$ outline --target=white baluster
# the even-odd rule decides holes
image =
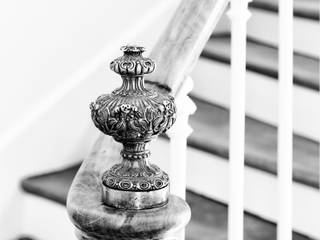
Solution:
[[[278,118],[279,116],[278,131],[278,209],[278,216],[277,239],[280,240],[292,240],[292,104],[293,54],[293,0],[279,0],[279,93]]]
[[[231,45],[231,89],[230,112],[230,119],[229,160],[229,199],[228,222],[228,240],[243,240],[243,219],[244,167],[245,128],[245,87],[246,65],[246,41],[247,21],[250,16],[248,9],[248,0],[231,0],[231,6],[228,15],[231,21],[231,32],[232,36]]]
[[[193,82],[191,77],[187,77],[183,84],[182,88],[180,90],[177,94],[175,98],[177,109],[177,118],[176,122],[173,126],[167,133],[170,138],[170,165],[169,169],[170,183],[170,193],[178,196],[185,200],[186,190],[186,175],[187,153],[187,140],[188,136],[192,133],[192,129],[188,122],[189,116],[196,111],[196,106],[189,96],[187,94],[192,91],[193,86]],[[177,239],[181,240],[185,240],[185,233],[184,229],[177,234]]]
[[[186,185],[186,164],[187,158],[186,154],[187,148],[187,138],[192,133],[192,129],[188,123],[189,116],[195,112],[196,108],[194,103],[187,94],[192,90],[193,86],[193,82],[191,78],[187,77],[181,89],[176,97],[177,114],[177,118],[176,122],[173,126],[167,133],[170,138],[170,168],[169,172],[170,176],[170,192],[184,199],[185,199]]]

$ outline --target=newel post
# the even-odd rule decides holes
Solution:
[[[75,226],[78,239],[132,240],[149,239],[176,239],[180,232],[190,220],[190,209],[184,200],[177,196],[170,194],[170,182],[168,174],[150,162],[151,154],[147,147],[147,143],[170,128],[176,120],[176,109],[173,97],[156,90],[147,88],[144,83],[144,75],[153,72],[156,64],[151,59],[143,57],[144,48],[136,46],[126,46],[121,49],[125,54],[111,62],[110,68],[121,76],[123,82],[121,86],[110,94],[101,95],[90,105],[92,118],[96,127],[106,135],[111,136],[114,140],[110,139],[108,146],[104,145],[102,140],[93,153],[80,169],[70,189],[67,205],[70,217]],[[103,161],[110,163],[108,168],[102,169]],[[120,153],[120,143],[123,147]]]

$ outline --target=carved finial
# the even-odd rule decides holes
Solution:
[[[124,55],[112,61],[110,65],[111,69],[122,76],[123,82],[122,86],[114,91],[110,94],[100,96],[91,106],[92,118],[96,127],[104,133],[113,137],[117,141],[122,143],[124,147],[121,153],[122,159],[122,163],[115,165],[104,173],[102,180],[104,192],[104,202],[111,206],[128,209],[137,209],[150,208],[162,205],[167,202],[169,191],[169,179],[167,174],[155,165],[147,162],[151,152],[144,147],[153,138],[169,129],[175,121],[176,117],[176,110],[173,97],[145,88],[143,75],[152,72],[156,66],[151,59],[142,57],[143,47],[133,46],[126,46],[122,48]]]
[[[122,51],[126,53],[143,53],[146,49],[144,47],[135,45],[126,45],[124,46],[123,46],[119,49]]]
[[[121,75],[128,75],[126,76],[135,75],[139,75],[148,74],[154,71],[155,67],[155,63],[150,58],[146,58],[142,56],[142,53],[146,50],[144,49],[146,48],[133,45],[128,45],[121,47],[121,49],[124,53],[124,55],[116,59],[110,63],[110,68],[115,72]]]

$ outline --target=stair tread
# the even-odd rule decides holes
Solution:
[[[195,148],[214,154],[226,159],[228,158],[229,140],[229,110],[211,103],[202,100],[193,96],[192,98],[197,106],[197,111],[190,118],[190,124],[194,130],[188,140],[188,145]],[[273,174],[277,173],[277,128],[273,126],[246,116],[245,147],[245,164]],[[319,153],[319,143],[315,141],[294,134],[293,139],[293,177],[294,181],[305,184],[312,187],[319,188],[319,163],[318,159]]]
[[[227,240],[227,206],[223,204],[204,197],[189,191],[187,191],[186,199],[192,211],[192,218],[190,224],[186,228],[186,240],[210,240],[214,238],[216,240]],[[251,214],[245,213],[244,216],[244,239],[249,240],[265,240],[276,239],[276,225],[261,218],[255,216]],[[306,240],[310,238],[294,232],[293,235],[293,240]]]
[[[66,203],[67,195],[73,179],[77,172],[80,166],[80,162],[73,165],[59,170],[50,172],[25,178],[21,183],[21,186],[24,191],[53,201],[65,205]]]
[[[276,79],[278,75],[278,49],[270,45],[256,41],[249,38],[247,40],[247,70],[253,71]],[[293,62],[293,79],[295,84],[315,90],[319,90],[319,59],[296,53],[294,53]],[[201,55],[203,57],[224,63],[230,63],[230,43],[231,38],[229,33],[212,36],[207,43]]]
[[[192,214],[191,220],[186,229],[186,240],[198,240],[201,234],[201,240],[211,239],[214,235],[216,240],[227,240],[227,206],[221,203],[211,200],[189,191],[187,191],[187,201],[191,208]],[[74,165],[58,171],[34,176],[27,178],[22,181],[22,188],[27,192],[53,201],[62,204],[66,203],[67,194],[72,181],[80,166],[80,162]],[[275,239],[276,233],[276,225],[263,219],[247,213],[245,213],[244,224],[244,235],[246,240],[264,240]],[[294,240],[308,240],[309,238],[294,232],[293,237]]]
[[[294,16],[299,17],[315,20],[319,20],[319,0],[295,0],[293,1],[294,5]],[[276,12],[278,12],[278,0],[253,0],[249,5],[250,7]]]

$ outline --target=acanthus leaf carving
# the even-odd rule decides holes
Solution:
[[[112,70],[121,75],[123,82],[121,87],[115,90],[110,94],[104,94],[98,97],[90,106],[91,112],[91,116],[96,127],[105,134],[111,136],[117,141],[122,143],[124,147],[121,153],[122,158],[122,162],[115,165],[103,174],[102,181],[105,191],[109,189],[122,191],[145,192],[163,189],[162,193],[168,193],[169,179],[168,175],[157,166],[149,163],[148,159],[150,155],[150,151],[145,149],[146,143],[150,141],[158,135],[167,131],[174,124],[176,117],[176,109],[173,96],[159,92],[155,88],[149,89],[145,87],[143,74],[150,73],[154,70],[155,64],[151,59],[142,57],[143,48],[134,46],[127,46],[123,48],[124,55],[111,62],[110,67]],[[104,201],[110,204],[109,200]]]

